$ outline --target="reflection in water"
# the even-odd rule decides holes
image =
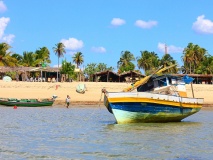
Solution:
[[[115,120],[112,114],[109,114],[105,108],[82,107],[68,109],[64,108],[20,108],[13,110],[12,108],[0,107],[1,116],[0,117],[0,159],[87,159],[166,159],[171,160],[175,159],[179,160],[186,159],[208,159],[213,156],[212,146],[213,144],[213,110],[204,110],[186,119],[182,122],[174,123],[148,123],[126,124],[115,124]]]

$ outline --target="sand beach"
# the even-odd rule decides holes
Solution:
[[[101,96],[101,90],[104,86],[107,91],[120,91],[124,88],[130,86],[130,83],[96,82],[54,82],[56,83],[48,82],[18,82],[14,81],[10,82],[5,82],[1,80],[0,83],[0,88],[1,98],[35,98],[39,99],[44,98],[50,98],[54,95],[57,95],[58,97],[54,103],[56,105],[64,105],[65,103],[66,96],[69,95],[71,96],[71,105],[93,105],[103,104],[103,95]],[[213,106],[213,100],[212,96],[213,90],[213,85],[203,84],[193,84],[193,88],[195,97],[200,98],[204,98],[205,103],[204,107]],[[81,83],[86,84],[87,90],[84,94],[76,93],[76,86]],[[186,85],[188,97],[192,97],[191,85]],[[100,103],[100,98],[102,100]]]

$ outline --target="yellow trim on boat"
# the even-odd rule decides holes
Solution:
[[[130,97],[121,97],[117,98],[108,98],[109,103],[113,103],[126,102],[134,102],[149,103],[153,103],[165,105],[175,106],[179,107],[194,108],[202,108],[202,104],[197,104],[187,103],[183,103],[172,101],[163,100],[157,99],[144,98]]]

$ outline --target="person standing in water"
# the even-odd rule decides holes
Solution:
[[[70,104],[70,96],[68,94],[66,100],[66,104],[67,106],[66,107],[68,108]]]

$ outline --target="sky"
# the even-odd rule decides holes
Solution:
[[[58,66],[58,58],[52,49],[56,44],[60,42],[64,43],[66,51],[64,57],[60,58],[60,64],[65,58],[68,62],[72,62],[72,56],[77,52],[82,52],[84,58],[84,62],[81,66],[83,69],[87,64],[94,63],[105,63],[109,67],[113,67],[116,71],[118,62],[121,56],[121,51],[130,51],[136,58],[141,56],[141,51],[147,51],[157,53],[160,59],[165,53],[165,44],[167,47],[167,52],[177,61],[180,66],[183,64],[181,57],[183,53],[183,49],[190,43],[196,44],[207,50],[210,55],[213,55],[213,12],[212,8],[213,4],[213,0],[119,0],[24,0],[0,0],[0,43],[5,42],[9,44],[13,53],[17,53],[23,56],[23,52],[34,52],[42,47],[46,47],[50,50],[51,67]]]

